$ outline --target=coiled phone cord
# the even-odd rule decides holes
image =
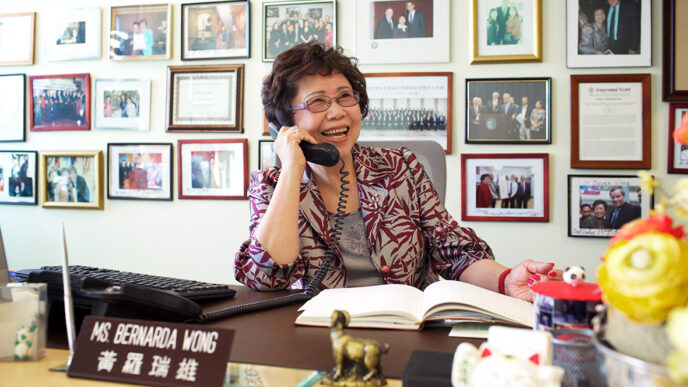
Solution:
[[[332,237],[329,242],[323,261],[313,277],[307,284],[302,292],[297,293],[262,301],[253,302],[234,306],[210,312],[203,313],[191,322],[198,323],[205,323],[215,321],[237,315],[247,313],[254,312],[297,302],[306,301],[318,294],[319,288],[335,258],[335,249],[338,243],[341,232],[343,228],[342,224],[345,211],[348,194],[345,193],[351,189],[345,187],[350,183],[346,178],[350,173],[344,170],[345,166],[344,160],[340,158],[341,164],[340,171],[340,193],[335,216]]]

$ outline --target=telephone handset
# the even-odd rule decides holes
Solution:
[[[339,153],[334,145],[327,143],[317,144],[317,145],[302,141],[300,144],[302,150],[307,161],[329,167],[337,164],[339,160]],[[269,130],[273,139],[276,139],[281,125],[275,121],[276,122],[269,122],[268,125]]]

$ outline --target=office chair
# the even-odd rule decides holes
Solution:
[[[358,141],[359,145],[363,146],[395,149],[404,146],[413,152],[423,166],[439,196],[441,203],[444,203],[446,187],[446,163],[445,152],[441,145],[435,141],[421,140],[411,140],[407,141]]]

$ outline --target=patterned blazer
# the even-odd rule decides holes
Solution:
[[[458,280],[462,272],[471,264],[481,259],[494,259],[491,248],[469,228],[460,226],[445,209],[422,166],[413,153],[406,148],[396,149],[366,148],[355,145],[352,151],[358,186],[359,197],[371,259],[386,283],[407,284],[422,289],[440,277]],[[248,193],[250,209],[250,239],[244,242],[235,256],[235,278],[249,287],[260,290],[273,290],[284,289],[301,279],[307,281],[312,278],[323,260],[327,245],[333,232],[322,197],[307,168],[300,187],[300,210],[298,222],[301,250],[295,262],[285,265],[276,264],[255,238],[254,233],[268,206],[280,173],[279,167],[252,172]],[[337,249],[335,261],[321,285],[320,289],[346,286],[347,278],[341,255]]]

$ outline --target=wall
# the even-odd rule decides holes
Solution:
[[[661,178],[667,188],[675,178],[666,179],[666,155],[668,104],[661,102],[661,1],[653,1],[653,66],[649,68],[599,69],[566,69],[565,1],[543,0],[543,63],[519,64],[469,65],[471,53],[471,1],[455,0],[451,2],[451,62],[441,64],[361,65],[362,72],[452,71],[454,75],[453,153],[447,156],[448,176],[446,205],[451,214],[460,220],[460,153],[550,153],[550,223],[466,222],[491,245],[498,260],[506,265],[514,265],[524,259],[551,261],[562,267],[578,263],[590,269],[595,268],[608,243],[608,239],[572,238],[567,236],[567,174],[636,174],[628,170],[570,170],[570,74],[652,73],[652,173]],[[105,210],[46,209],[39,206],[0,205],[0,220],[11,270],[59,263],[58,223],[65,220],[72,263],[220,282],[233,282],[233,254],[248,234],[248,207],[246,201],[178,200],[176,176],[173,185],[175,200],[171,202],[105,200]],[[46,62],[42,60],[41,25],[58,6],[54,1],[27,0],[19,2],[2,1],[0,12],[37,11],[36,65],[0,67],[0,73],[24,72],[29,75],[72,73],[90,73],[92,78],[148,78],[152,80],[151,128],[150,132],[100,131],[27,132],[27,141],[22,143],[0,143],[1,150],[106,150],[107,142],[170,142],[176,145],[178,139],[249,138],[249,169],[257,169],[258,145],[263,125],[259,96],[261,79],[269,70],[271,64],[261,62],[261,24],[262,2],[251,1],[251,58],[242,60],[181,62],[180,57],[180,2],[173,4],[173,61],[112,62],[106,58],[105,31],[109,26],[109,5],[132,4],[123,1],[99,2],[103,9],[103,57],[97,60]],[[552,76],[552,113],[553,141],[551,145],[464,145],[464,78]],[[245,63],[244,134],[165,133],[166,66],[212,64]],[[338,5],[338,42],[351,53],[354,41],[355,1],[339,0]],[[92,3],[84,0],[62,0],[59,7],[85,6]]]

